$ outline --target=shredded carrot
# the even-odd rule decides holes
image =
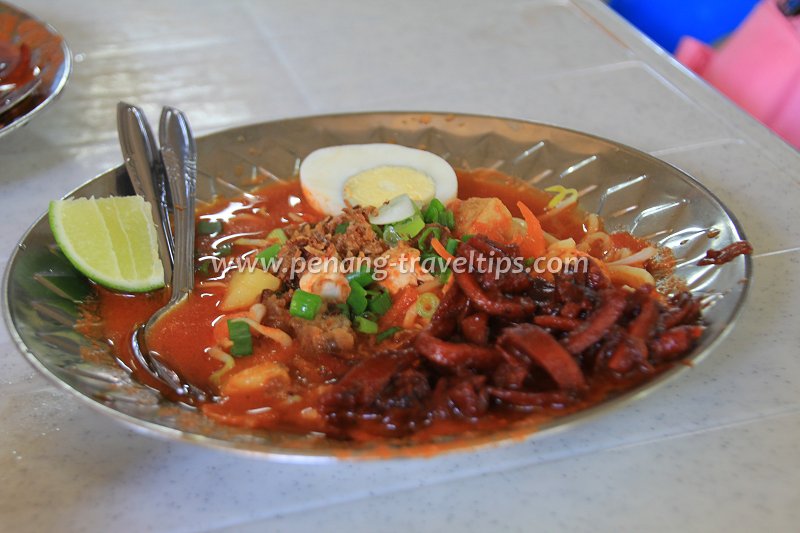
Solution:
[[[450,254],[438,239],[434,237],[431,239],[430,243],[435,252],[439,255],[444,259],[448,261],[452,261],[456,258],[451,254]]]
[[[444,295],[455,283],[455,275],[451,274],[445,283],[442,288],[442,295]]]
[[[388,311],[380,318],[380,325],[382,329],[394,326],[401,326],[406,313],[411,306],[415,304],[419,294],[416,288],[411,286],[407,286],[394,296],[392,305]]]
[[[518,242],[522,254],[528,257],[540,257],[544,255],[546,250],[546,243],[543,230],[539,221],[533,213],[523,202],[519,201],[517,205],[521,212],[527,226],[527,233],[525,237]]]

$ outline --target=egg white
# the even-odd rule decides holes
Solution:
[[[358,198],[360,202],[377,207],[401,194],[407,194],[420,205],[426,204],[434,197],[445,203],[456,198],[458,187],[455,171],[444,159],[430,152],[393,144],[376,143],[366,144],[333,146],[316,150],[306,157],[300,167],[300,182],[306,200],[317,210],[325,214],[336,215],[349,203],[344,191],[349,180],[357,176],[348,188],[350,198]],[[408,177],[408,168],[430,180],[431,187],[427,186],[427,180],[418,176]],[[369,174],[360,175],[369,171],[374,171]]]

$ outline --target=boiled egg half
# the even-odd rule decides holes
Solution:
[[[401,195],[407,195],[419,206],[425,206],[435,197],[446,204],[457,197],[457,178],[454,170],[444,159],[430,152],[392,144],[376,143],[366,144],[333,146],[316,150],[306,157],[300,167],[300,182],[306,200],[319,212],[330,215],[339,214],[345,206],[379,206]]]

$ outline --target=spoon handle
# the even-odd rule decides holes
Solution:
[[[174,209],[174,220],[175,258],[172,282],[172,301],[178,301],[191,292],[194,285],[194,245],[195,235],[194,220],[196,184],[196,145],[187,119],[179,109],[164,107],[161,114],[159,138],[161,149],[161,156],[171,191]]]
[[[157,232],[158,245],[164,271],[165,280],[168,284],[172,277],[174,258],[174,247],[169,214],[168,199],[164,174],[161,170],[158,150],[154,137],[144,113],[140,108],[120,101],[117,106],[117,123],[120,145],[128,175],[136,194],[142,196],[150,203],[153,219],[160,226]]]

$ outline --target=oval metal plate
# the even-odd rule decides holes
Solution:
[[[39,67],[41,82],[33,92],[11,108],[0,115],[0,138],[25,124],[54,100],[59,95],[66,84],[72,68],[72,59],[70,51],[62,36],[50,25],[11,5],[0,2],[0,12],[9,24],[3,27],[0,38],[15,44],[25,43],[31,48],[31,62]]]
[[[426,113],[365,113],[289,119],[232,129],[198,139],[198,199],[239,196],[254,188],[295,175],[301,160],[314,149],[330,145],[373,142],[390,142],[431,150],[459,168],[493,167],[543,188],[557,183],[580,190],[582,208],[601,215],[610,229],[625,230],[671,249],[678,260],[676,274],[708,304],[705,313],[709,326],[699,345],[686,360],[697,364],[729,330],[745,298],[751,275],[751,259],[744,255],[721,267],[699,267],[695,265],[709,247],[718,248],[745,238],[734,216],[704,187],[683,172],[642,152],[601,138],[552,126],[496,117]],[[566,428],[652,391],[659,384],[691,368],[682,363],[642,386],[575,414],[543,421],[533,417],[500,431],[466,433],[423,445],[404,440],[376,446],[331,440],[315,434],[301,435],[243,429],[216,424],[186,406],[165,401],[156,392],[136,382],[116,363],[109,349],[75,331],[76,312],[89,287],[58,252],[44,215],[23,237],[6,270],[4,315],[18,347],[39,371],[89,405],[137,429],[152,434],[286,461],[313,462],[360,458],[395,458],[463,450],[518,441]],[[120,166],[90,181],[68,196],[102,196],[131,193],[125,170]],[[708,238],[708,231],[719,232],[715,238]]]

